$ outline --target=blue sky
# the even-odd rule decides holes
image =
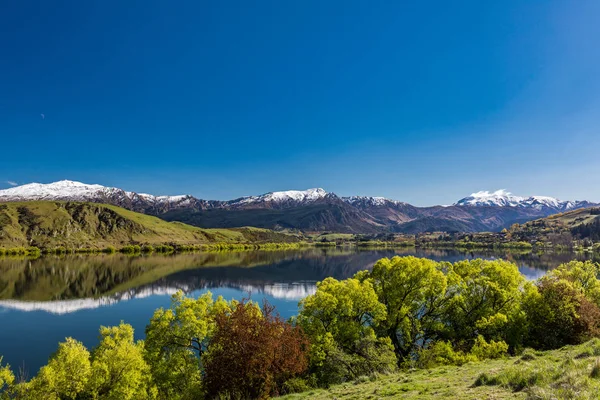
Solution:
[[[0,159],[0,188],[23,183],[71,179],[157,194],[189,193],[204,198],[225,199],[277,190],[322,187],[342,195],[379,195],[406,201],[419,205],[448,204],[475,191],[504,188],[521,195],[533,194],[600,201],[600,50],[598,46],[600,2],[590,1],[410,2],[356,1],[161,2],[149,1],[20,1],[4,2],[0,7],[0,136],[4,150]]]

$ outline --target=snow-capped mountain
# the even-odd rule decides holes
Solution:
[[[481,206],[504,207],[514,207],[538,209],[538,210],[549,209],[559,212],[590,206],[594,204],[587,201],[562,201],[553,197],[543,196],[535,196],[525,197],[517,196],[503,189],[494,192],[482,191],[473,193],[469,196],[462,199],[455,203],[456,206]]]
[[[342,200],[349,204],[353,205],[372,206],[400,205],[404,205],[408,203],[390,199],[383,197],[359,196],[350,196],[348,197],[342,197]]]
[[[162,203],[165,202],[179,202],[189,197],[185,195],[173,196],[154,196],[149,194],[128,192],[118,188],[110,187],[94,184],[89,184],[68,180],[63,180],[56,182],[47,184],[33,183],[2,190],[0,190],[0,200],[7,200],[11,201],[20,200],[57,200],[88,201],[96,199],[100,197],[110,197],[116,194],[131,199],[138,197],[149,201]]]
[[[89,184],[68,180],[63,180],[47,184],[33,183],[2,190],[0,190],[0,201],[28,201],[39,200],[62,201],[85,201],[112,204],[137,211],[147,212],[153,209],[169,209],[190,206],[197,199],[188,195],[166,196],[157,196],[141,193],[130,192],[114,187],[107,187],[95,184]]]
[[[294,190],[271,192],[258,196],[249,196],[225,202],[229,207],[245,207],[263,204],[270,204],[274,206],[290,205],[311,203],[328,197],[330,194],[321,188],[313,188],[301,191]]]

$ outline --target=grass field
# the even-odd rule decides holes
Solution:
[[[381,399],[385,398],[406,399],[463,399],[468,400],[491,399],[579,399],[584,400],[600,398],[600,339],[599,338],[578,346],[568,346],[558,350],[543,352],[525,351],[522,356],[467,364],[460,366],[443,366],[427,370],[416,370],[381,376],[363,377],[356,381],[334,386],[327,390],[314,390],[282,397],[287,400],[298,399]]]

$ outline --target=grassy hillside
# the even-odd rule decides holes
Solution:
[[[384,398],[407,399],[575,399],[597,399],[600,392],[600,339],[593,340],[579,346],[567,346],[562,349],[544,352],[534,352],[528,349],[521,356],[497,360],[465,364],[461,366],[443,366],[427,370],[417,370],[382,376],[365,377],[356,381],[332,387],[328,390],[314,390],[283,397],[283,399],[379,399]]]
[[[0,204],[0,247],[31,246],[46,248],[58,246],[73,247],[102,247],[141,243],[155,244],[164,243],[189,244],[223,242],[235,243],[252,242],[284,242],[297,241],[297,237],[258,228],[212,229],[201,229],[177,222],[167,222],[156,217],[138,213],[115,206],[91,203],[35,201]]]

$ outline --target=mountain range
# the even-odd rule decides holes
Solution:
[[[404,202],[380,197],[355,196],[342,197],[320,188],[274,192],[224,201],[199,199],[190,195],[162,196],[126,191],[122,189],[65,180],[48,184],[32,183],[0,191],[0,202],[41,200],[64,201],[80,201],[111,204],[134,211],[156,216],[168,221],[178,221],[204,228],[226,228],[249,226],[281,230],[324,231],[370,234],[390,232],[415,233],[433,231],[460,231],[464,232],[497,231],[516,223],[520,223],[558,213],[598,205],[588,201],[563,201],[547,196],[520,197],[503,190],[492,192],[485,191],[474,193],[449,206],[418,207]]]

